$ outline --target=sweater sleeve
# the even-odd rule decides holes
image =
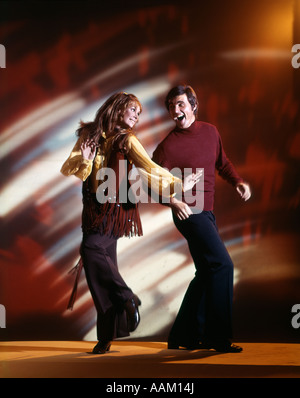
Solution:
[[[225,153],[220,135],[217,132],[218,136],[218,147],[219,149],[217,158],[216,163],[216,168],[218,172],[219,175],[225,180],[231,184],[231,185],[236,186],[238,183],[243,182],[243,179],[240,177],[235,168],[231,162],[228,158]]]
[[[84,159],[82,156],[80,147],[83,139],[79,138],[71,152],[70,156],[68,158],[64,163],[61,168],[61,173],[66,176],[74,175],[79,178],[84,182],[91,173],[93,165],[93,161],[91,160]]]
[[[136,167],[141,177],[143,182],[152,190],[153,189],[155,193],[160,195],[164,197],[170,197],[182,192],[182,180],[173,176],[170,172],[160,166],[153,161],[151,159],[146,151],[139,141],[135,136],[131,134],[128,138],[127,143],[128,154],[127,155],[129,159]]]

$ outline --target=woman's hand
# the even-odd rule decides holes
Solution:
[[[203,170],[199,170],[195,173],[193,173],[184,178],[183,189],[184,193],[185,192],[193,188],[196,183],[199,182],[201,177],[203,173]]]
[[[87,160],[93,160],[95,156],[97,147],[96,143],[91,139],[87,139],[86,141],[82,142],[81,146],[81,150],[83,158]]]

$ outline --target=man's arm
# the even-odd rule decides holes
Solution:
[[[216,163],[216,167],[221,177],[235,187],[239,195],[246,201],[251,197],[251,190],[249,184],[243,181],[243,180],[238,174],[230,160],[227,157],[223,147],[221,138],[217,130],[219,142],[219,156]]]
[[[171,208],[176,217],[180,220],[183,220],[189,218],[189,216],[193,214],[189,206],[185,203],[177,199],[175,198],[177,197],[171,197],[169,203],[161,203]]]

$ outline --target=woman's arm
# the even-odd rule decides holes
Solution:
[[[130,134],[126,143],[127,149],[127,155],[130,161],[136,166],[143,181],[147,184],[149,188],[154,190],[156,194],[158,194],[164,197],[173,197],[177,193],[183,194],[182,193],[192,188],[199,180],[201,176],[201,172],[188,176],[183,186],[182,180],[174,176],[168,171],[152,161],[145,149],[136,137],[132,134]]]
[[[66,176],[74,175],[79,178],[84,182],[90,174],[92,170],[93,164],[93,157],[88,157],[87,152],[91,153],[91,151],[83,141],[82,138],[79,138],[71,152],[70,156],[68,158],[64,163],[61,168],[61,173]],[[83,154],[83,150],[85,150],[85,155]]]

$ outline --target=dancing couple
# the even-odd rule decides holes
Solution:
[[[226,249],[218,233],[213,213],[214,173],[216,168],[220,175],[232,184],[243,199],[247,200],[251,196],[249,185],[242,180],[225,154],[218,131],[214,126],[196,120],[198,105],[196,94],[190,86],[177,86],[170,91],[166,99],[166,105],[170,115],[175,122],[175,127],[156,149],[151,159],[135,135],[134,128],[142,111],[142,105],[136,96],[123,92],[112,95],[98,110],[93,121],[80,123],[77,133],[78,139],[70,155],[60,170],[65,176],[74,175],[82,180],[83,209],[82,214],[82,240],[76,281],[69,304],[72,308],[76,294],[77,284],[82,266],[97,312],[97,343],[93,350],[94,355],[107,353],[114,339],[127,336],[136,329],[140,321],[139,307],[142,302],[126,283],[119,272],[117,260],[117,242],[120,237],[141,236],[143,232],[137,202],[130,197],[124,198],[124,192],[130,193],[130,173],[134,164],[139,171],[143,182],[161,198],[161,204],[171,207],[175,225],[186,239],[196,267],[195,277],[190,284],[169,336],[168,348],[173,349],[183,348],[188,349],[210,348],[224,352],[241,352],[241,348],[231,343],[231,317],[233,274],[233,265]],[[204,169],[204,199],[201,209],[191,205],[191,197],[197,196],[197,184],[202,177],[202,169]],[[115,177],[111,182],[103,177],[103,170],[112,170]],[[174,168],[181,171],[179,177],[168,171]],[[183,173],[185,168],[192,168],[192,173],[187,176]],[[99,188],[104,186],[103,193],[99,192]]]

